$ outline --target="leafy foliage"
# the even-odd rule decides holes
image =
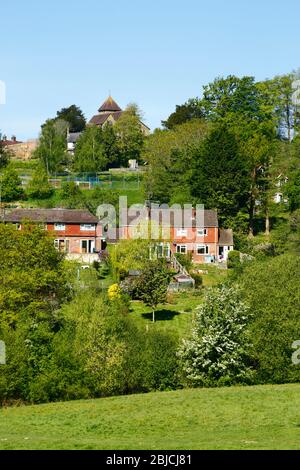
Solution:
[[[179,353],[184,375],[188,383],[197,386],[211,386],[230,385],[236,383],[247,383],[251,379],[252,373],[249,363],[251,346],[246,334],[246,328],[249,322],[249,310],[245,303],[241,301],[239,293],[235,288],[222,287],[209,290],[206,296],[204,305],[198,306],[191,336],[183,341]]]
[[[86,120],[81,109],[77,106],[75,105],[71,105],[70,107],[64,108],[57,112],[57,116],[56,118],[57,120],[61,120],[67,122],[69,128],[69,132],[75,133],[80,132],[81,132],[85,129],[86,125]]]
[[[43,167],[38,167],[33,174],[33,175],[26,190],[27,193],[30,198],[45,199],[51,197],[54,191],[48,181],[48,175]]]
[[[24,195],[24,191],[22,185],[21,179],[19,177],[17,171],[12,168],[8,167],[3,173],[1,184],[1,197],[2,201],[8,202],[15,201],[21,199]]]

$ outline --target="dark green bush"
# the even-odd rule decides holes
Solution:
[[[230,251],[228,255],[228,260],[227,265],[229,269],[235,269],[239,268],[241,264],[240,257],[240,252],[233,250],[234,251]]]
[[[250,338],[253,345],[253,359],[256,369],[256,380],[261,383],[275,383],[300,382],[300,366],[292,364],[292,355],[294,351],[292,347],[293,342],[300,340],[300,262],[299,257],[284,255],[279,257],[256,262],[246,267],[239,281],[244,293],[245,298],[250,306],[253,317],[249,332]]]

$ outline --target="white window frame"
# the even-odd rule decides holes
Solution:
[[[200,228],[202,229],[197,229],[197,236],[207,236],[208,232],[206,228]]]
[[[176,247],[176,253],[185,254],[187,254],[187,245],[179,244]],[[185,249],[184,250],[184,251],[181,250]]]
[[[197,254],[197,255],[204,256],[211,254],[209,252],[209,246],[207,245],[197,245],[197,250],[196,248]],[[200,248],[201,249],[204,249],[204,253],[199,253]]]
[[[187,229],[177,229],[176,235],[178,236],[176,237],[187,237]]]
[[[54,245],[57,250],[57,251],[62,252],[69,253],[70,248],[70,244],[69,239],[68,239],[59,238],[54,240]],[[60,242],[63,242],[64,244],[64,250],[60,250]]]
[[[83,231],[95,231],[96,227],[96,224],[80,224],[80,230]]]
[[[57,231],[65,231],[66,227],[67,226],[63,223],[55,223],[54,226],[54,230]]]

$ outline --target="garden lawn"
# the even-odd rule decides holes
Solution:
[[[169,392],[160,392],[102,399],[3,409],[0,410],[0,449],[147,449],[151,450],[182,449],[300,449],[300,384],[296,385],[239,387],[216,389],[198,389]]]

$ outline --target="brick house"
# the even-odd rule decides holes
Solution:
[[[55,247],[60,251],[65,252],[68,259],[72,259],[82,261],[88,263],[98,259],[98,253],[104,248],[105,244],[102,234],[102,226],[98,222],[98,218],[93,215],[87,210],[48,209],[17,209],[3,216],[4,223],[12,223],[17,225],[18,229],[22,230],[23,224],[27,221],[41,225],[53,235]]]
[[[160,213],[159,226],[167,228],[167,237],[162,234],[161,240],[156,242],[156,246],[158,250],[158,254],[169,258],[173,254],[177,253],[186,254],[192,253],[192,262],[200,264],[227,261],[229,251],[233,250],[233,233],[231,229],[224,230],[219,228],[217,212],[213,210],[203,210],[203,221],[201,225],[197,226],[196,218],[193,214],[188,223],[186,221],[184,228],[180,228],[177,223],[175,225],[172,211],[169,217],[169,223],[166,224],[167,217],[162,216],[163,210]],[[118,237],[124,239],[144,237],[142,224],[147,224],[146,230],[149,230],[149,224],[151,220],[151,212],[149,209],[148,214],[140,224],[136,225],[136,217],[127,217],[127,223],[120,227]]]

